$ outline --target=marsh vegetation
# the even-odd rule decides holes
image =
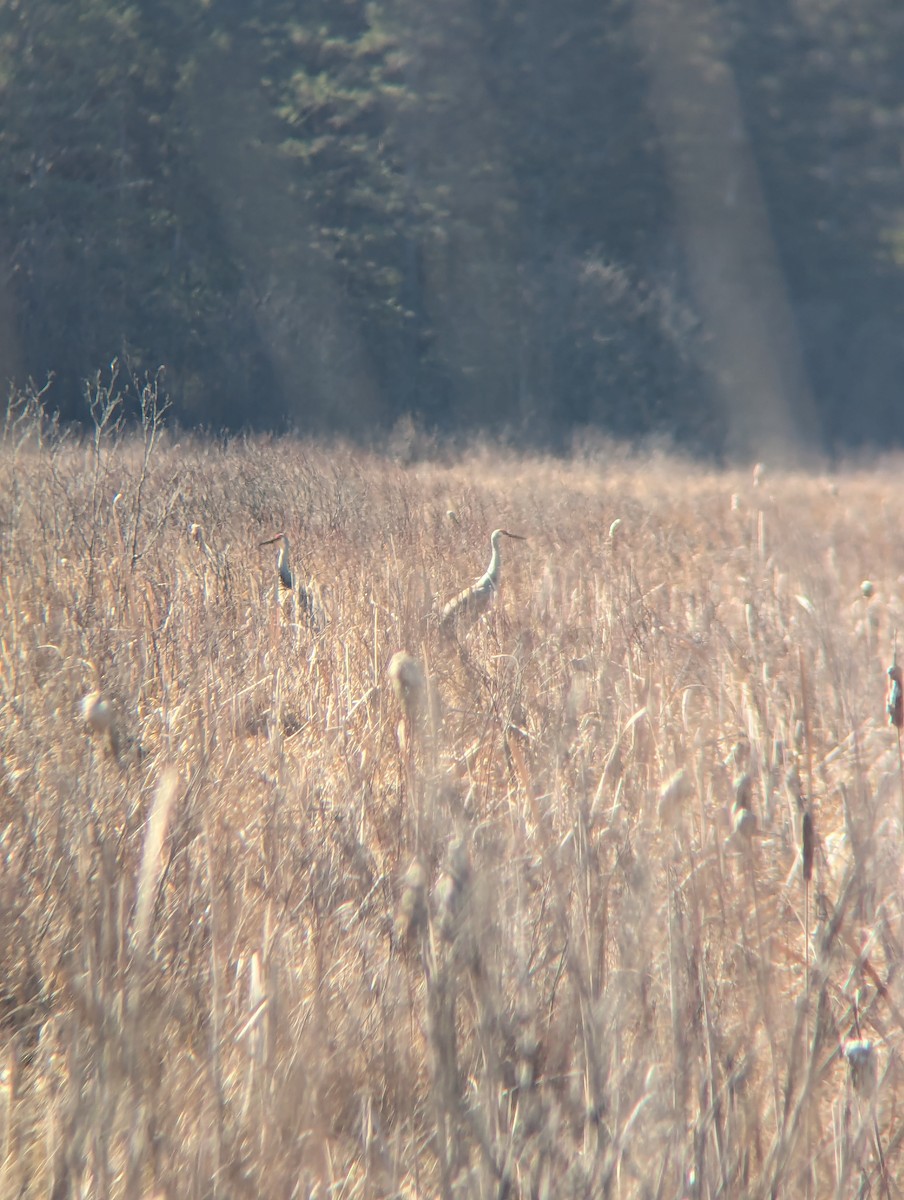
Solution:
[[[883,713],[885,678],[901,617],[902,524],[897,466],[814,474],[707,470],[668,456],[629,457],[608,446],[563,461],[498,452],[404,460],[297,440],[211,440],[118,430],[100,395],[94,437],[66,437],[33,399],[12,409],[0,450],[0,764],[0,1191],[25,1197],[476,1197],[891,1196],[901,1172],[901,785],[897,740]],[[506,559],[495,604],[451,639],[437,628],[442,604],[483,566],[489,532],[500,525],[527,536]],[[278,581],[267,536],[289,533],[295,572],[315,589],[324,620],[316,629]],[[802,805],[813,814],[812,877],[806,897],[800,857]]]

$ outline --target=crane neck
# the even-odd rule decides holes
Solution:
[[[491,539],[492,552],[490,562],[484,577],[487,581],[495,587],[498,582],[501,565],[500,538],[498,534],[494,534]]]

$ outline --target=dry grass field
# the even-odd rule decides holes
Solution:
[[[897,1197],[904,1186],[901,776],[897,732],[885,718],[885,673],[904,622],[904,506],[894,465],[833,475],[717,473],[665,456],[641,461],[600,449],[566,462],[477,453],[451,461],[402,461],[289,440],[219,442],[140,431],[119,436],[100,396],[97,437],[62,438],[34,401],[13,406],[0,447],[0,916],[0,1196],[65,1198],[324,1197]],[[446,636],[436,620],[443,603],[485,568],[495,526],[527,536],[505,544],[500,592],[488,611]],[[286,531],[314,616],[277,584],[275,547],[258,543]],[[802,813],[809,804],[815,833],[810,886],[802,878]]]

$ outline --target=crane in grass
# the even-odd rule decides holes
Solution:
[[[315,611],[314,597],[309,586],[297,580],[290,564],[290,545],[288,537],[285,532],[281,532],[259,543],[260,547],[280,543],[277,558],[277,573],[281,587],[293,593],[296,597],[301,610],[305,612],[312,627],[316,629],[318,623]]]
[[[458,623],[459,619],[465,617],[472,619],[484,612],[491,603],[499,584],[501,565],[500,541],[503,536],[516,540],[527,540],[521,535],[515,534],[503,529],[495,529],[491,535],[491,559],[486,571],[472,584],[463,590],[444,606],[440,620],[441,628],[448,630]]]

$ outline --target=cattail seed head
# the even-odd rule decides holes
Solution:
[[[734,791],[735,795],[732,807],[732,828],[735,835],[744,839],[749,840],[756,831],[757,820],[752,808],[753,781],[750,772],[744,771],[737,776],[734,781]]]
[[[659,821],[662,826],[673,826],[679,821],[685,801],[694,793],[690,777],[685,769],[681,768],[662,784],[659,795],[658,808]]]
[[[734,789],[735,795],[733,807],[737,810],[741,809],[750,810],[752,807],[752,793],[753,783],[751,774],[748,772],[743,772],[736,777],[734,781]]]
[[[801,835],[802,846],[801,851],[802,874],[805,882],[809,883],[812,878],[814,854],[814,825],[812,816],[809,810],[805,810],[802,816]]]
[[[734,743],[725,760],[724,760],[726,767],[733,767],[739,771],[743,771],[750,759],[750,744],[748,740],[741,738]]]
[[[877,1083],[877,1065],[874,1043],[867,1038],[850,1039],[844,1044],[843,1053],[849,1067],[852,1086],[857,1093],[869,1097],[875,1092]]]
[[[423,669],[418,661],[404,651],[400,651],[394,654],[387,669],[387,674],[394,692],[405,713],[407,719],[413,723],[418,721],[423,711],[426,692],[426,679]]]
[[[746,840],[752,838],[756,830],[757,824],[756,816],[750,808],[736,806],[733,810],[733,818],[732,822],[733,832],[736,836]]]
[[[109,732],[113,723],[113,713],[111,705],[97,690],[86,695],[79,704],[82,717],[93,733],[101,735]]]
[[[466,844],[462,838],[456,838],[449,847],[443,872],[436,885],[434,896],[440,933],[447,942],[455,940],[460,918],[471,882],[471,866]]]
[[[117,718],[112,705],[98,690],[84,696],[79,706],[81,716],[90,731],[101,739],[105,752],[111,754],[121,765],[138,762],[144,753],[139,741],[124,732],[121,723]]]
[[[402,887],[394,927],[396,942],[403,943],[415,936],[425,927],[427,916],[427,891],[428,877],[426,869],[420,859],[415,858],[409,866],[402,880]]]
[[[890,724],[900,730],[904,725],[904,679],[900,665],[894,664],[887,669],[888,680],[886,700],[886,710]]]

